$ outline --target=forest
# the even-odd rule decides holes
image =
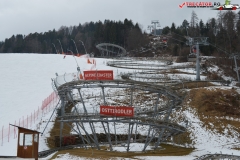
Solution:
[[[124,22],[118,21],[105,20],[104,22],[99,21],[97,22],[91,22],[83,24],[79,24],[78,26],[72,26],[68,27],[66,26],[62,26],[57,30],[53,29],[43,33],[32,33],[26,36],[20,34],[14,35],[10,38],[6,38],[4,42],[0,42],[0,53],[59,53],[63,52],[66,53],[70,49],[73,53],[77,53],[75,45],[76,44],[78,52],[81,54],[85,54],[84,46],[85,46],[87,53],[92,53],[90,52],[96,53],[98,52],[95,45],[101,43],[111,43],[119,45],[125,48],[130,49],[136,48],[145,44],[147,37],[145,33],[142,33],[141,29],[137,22],[135,25],[131,20],[125,19]],[[130,37],[135,37],[134,39]],[[84,45],[83,47],[82,41]]]
[[[200,21],[196,13],[193,10],[192,12],[190,21],[184,20],[180,26],[176,26],[173,22],[170,28],[167,26],[163,28],[162,33],[164,35],[171,35],[170,41],[168,41],[173,43],[171,50],[172,55],[177,56],[183,56],[189,53],[189,47],[187,50],[186,40],[187,42],[187,37],[207,37],[207,41],[209,45],[200,46],[200,50],[203,55],[210,56],[214,55],[215,56],[219,56],[217,55],[223,56],[230,55],[233,53],[240,53],[240,12],[237,13],[233,11],[224,11],[226,12],[219,11],[216,18],[210,18],[205,24],[200,18]],[[180,48],[182,50],[179,52]]]
[[[111,43],[119,45],[125,48],[129,52],[136,50],[142,47],[148,48],[150,40],[149,35],[144,31],[138,23],[134,24],[131,20],[126,19],[123,21],[115,21],[109,20],[94,22],[88,22],[74,26],[66,27],[68,26],[62,26],[57,30],[53,29],[43,33],[32,33],[26,36],[21,34],[15,35],[9,38],[6,38],[4,42],[0,42],[0,53],[59,53],[63,52],[65,53],[71,50],[75,53],[77,53],[76,47],[74,45],[76,44],[79,53],[84,55],[85,51],[81,41],[85,44],[86,49],[88,53],[93,53],[97,56],[98,52],[95,46],[100,43]],[[219,11],[215,18],[211,18],[205,23],[201,20],[193,10],[189,21],[184,19],[181,25],[178,26],[173,22],[171,26],[162,27],[162,35],[170,37],[168,41],[170,54],[174,56],[183,56],[189,53],[189,46],[186,45],[187,37],[208,37],[207,41],[210,44],[206,46],[200,46],[201,53],[208,56],[212,55],[221,54],[229,55],[233,53],[239,53],[240,49],[240,23],[240,12],[232,11]]]

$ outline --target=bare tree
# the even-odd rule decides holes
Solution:
[[[74,26],[70,26],[69,28],[68,26],[68,31],[69,33],[67,34],[72,35],[73,27]]]
[[[190,26],[193,28],[195,28],[198,23],[198,19],[199,21],[197,14],[193,11],[192,11],[190,23]]]
[[[196,36],[197,34],[197,29],[196,29],[198,26],[198,20],[199,20],[197,15],[193,10],[191,15],[190,26],[189,30],[190,34],[189,32],[190,36]]]

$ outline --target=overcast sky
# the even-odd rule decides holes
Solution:
[[[46,32],[54,29],[58,30],[62,26],[72,26],[81,24],[92,21],[95,22],[100,20],[102,22],[106,19],[118,21],[119,20],[123,21],[125,18],[130,19],[135,23],[138,22],[148,33],[147,26],[151,24],[151,20],[159,20],[161,27],[171,26],[172,22],[179,26],[185,18],[190,22],[191,12],[194,10],[197,14],[199,19],[202,19],[205,23],[209,18],[216,17],[218,11],[212,10],[208,8],[191,8],[183,7],[181,10],[178,6],[186,0],[0,0],[0,41],[4,41],[6,37],[9,38],[13,35],[20,34],[27,35],[30,33],[39,32]],[[204,0],[204,2],[221,2],[222,5],[225,0]],[[232,4],[240,3],[240,0],[231,0]],[[201,2],[198,0],[192,0],[189,2]]]

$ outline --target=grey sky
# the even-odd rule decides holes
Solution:
[[[199,20],[203,18],[204,24],[209,18],[216,17],[218,11],[211,10],[208,8],[190,8],[184,7],[181,9],[177,6],[187,0],[109,0],[0,0],[0,41],[4,41],[6,37],[9,38],[13,35],[20,34],[26,35],[30,33],[39,32],[46,32],[53,29],[57,30],[62,26],[71,26],[81,24],[92,21],[94,22],[99,21],[103,21],[106,19],[119,21],[118,20],[123,21],[125,18],[130,19],[135,23],[137,22],[142,25],[143,29],[149,32],[146,27],[151,24],[151,20],[160,20],[161,27],[170,26],[173,21],[176,25],[180,25],[184,19],[190,20],[192,9],[197,13]],[[225,0],[190,0],[189,2],[221,2],[222,5]],[[240,3],[240,0],[231,0],[232,4]]]

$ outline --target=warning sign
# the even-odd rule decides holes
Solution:
[[[84,79],[87,80],[113,80],[113,71],[111,70],[92,70],[90,71],[84,71]]]
[[[100,106],[100,114],[103,115],[107,115],[121,117],[133,117],[134,115],[134,109],[133,107],[119,106]]]

